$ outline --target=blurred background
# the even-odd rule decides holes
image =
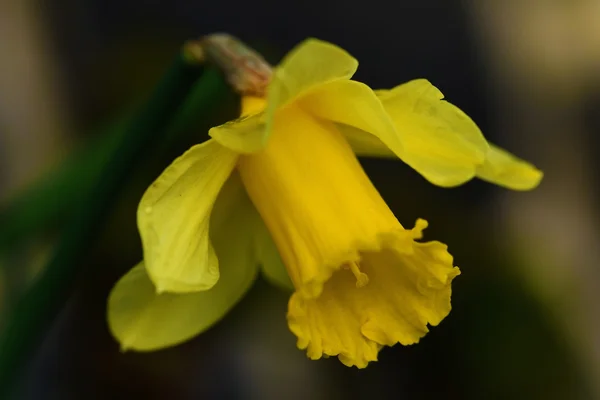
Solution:
[[[184,345],[153,353],[120,353],[105,324],[105,301],[114,282],[142,257],[134,211],[144,189],[179,152],[205,135],[208,128],[236,116],[238,106],[232,97],[192,127],[192,134],[149,165],[141,165],[109,214],[91,245],[75,283],[63,296],[69,299],[32,348],[25,371],[19,375],[18,399],[188,399],[211,398],[252,399],[536,399],[600,399],[600,238],[598,157],[600,121],[600,3],[596,0],[376,0],[354,3],[338,0],[228,2],[113,0],[60,1],[1,0],[0,13],[0,211],[32,185],[53,185],[51,175],[63,161],[96,141],[146,98],[187,39],[218,31],[231,33],[262,50],[273,63],[306,36],[328,40],[346,49],[362,63],[355,78],[375,88],[387,88],[417,77],[427,78],[477,122],[489,140],[536,164],[546,175],[540,187],[532,192],[512,192],[477,181],[452,190],[433,187],[400,161],[364,160],[363,166],[402,223],[410,226],[418,216],[431,222],[425,238],[446,242],[463,274],[454,282],[452,313],[416,346],[385,348],[378,362],[363,370],[345,368],[336,358],[311,362],[295,346],[295,338],[287,329],[285,318],[288,295],[259,279],[243,301],[218,325]],[[59,235],[59,229],[49,229],[0,254],[0,327],[6,325],[17,302],[35,282]]]

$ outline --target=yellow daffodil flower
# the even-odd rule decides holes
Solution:
[[[247,97],[243,99],[243,117],[210,130],[211,140],[195,146],[173,162],[147,190],[139,205],[138,224],[143,243],[144,261],[127,273],[115,286],[109,298],[108,319],[111,331],[124,348],[145,351],[168,347],[187,340],[212,326],[243,296],[254,280],[260,265],[266,278],[281,286],[293,288],[287,316],[289,327],[311,359],[336,355],[347,366],[365,367],[383,346],[416,344],[428,331],[428,325],[437,325],[450,313],[451,282],[460,272],[444,244],[437,242],[418,242],[427,223],[419,219],[413,229],[403,228],[361,168],[356,155],[400,158],[433,184],[446,187],[460,185],[475,176],[512,189],[527,190],[537,186],[543,174],[531,165],[488,143],[474,122],[458,108],[443,100],[443,95],[425,79],[415,80],[387,91],[375,91],[351,78],[359,63],[345,51],[329,43],[311,39],[297,46],[275,70],[265,99]]]

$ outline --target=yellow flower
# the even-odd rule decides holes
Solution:
[[[417,242],[428,223],[419,219],[413,229],[404,230],[363,171],[355,155],[398,157],[434,184],[446,187],[460,185],[475,176],[509,188],[523,190],[537,186],[543,174],[532,166],[487,143],[477,126],[426,80],[414,80],[388,91],[375,91],[351,78],[359,63],[347,53],[333,45],[310,38],[293,50],[275,71],[265,99],[243,98],[243,117],[210,130],[211,140],[196,146],[174,161],[148,189],[139,204],[138,223],[144,250],[144,261],[127,273],[115,286],[109,298],[108,318],[111,331],[125,349],[144,351],[166,347],[185,341],[212,326],[243,296],[255,277],[259,266],[270,281],[285,287],[293,287],[287,318],[290,329],[298,338],[298,345],[313,359],[335,354],[346,365],[362,368],[375,359],[382,346],[415,343],[450,312],[451,280],[460,273],[445,245],[438,242]]]

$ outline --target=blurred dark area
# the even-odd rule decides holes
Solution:
[[[362,370],[345,367],[335,358],[311,362],[295,345],[295,337],[287,328],[285,317],[288,294],[259,279],[243,301],[215,327],[183,345],[151,353],[121,353],[105,322],[106,297],[115,281],[142,258],[134,212],[145,187],[190,143],[179,143],[149,165],[142,165],[94,242],[70,299],[34,353],[20,381],[17,399],[362,399],[593,399],[600,395],[600,229],[597,161],[600,106],[600,6],[593,0],[553,1],[374,0],[356,3],[333,0],[282,3],[269,0],[246,2],[99,0],[48,2],[5,0],[0,4],[0,42],[6,50],[0,60],[0,200],[8,200],[58,165],[68,155],[145,99],[186,40],[215,32],[228,32],[259,49],[274,63],[297,43],[310,36],[329,41],[349,51],[361,63],[355,78],[374,88],[388,88],[415,78],[425,77],[475,120],[489,140],[536,164],[546,175],[540,187],[532,192],[511,192],[477,180],[455,189],[435,188],[399,160],[362,160],[365,169],[402,224],[410,227],[419,216],[430,221],[424,239],[446,242],[463,274],[453,284],[453,311],[417,345],[383,349],[377,362]],[[26,253],[0,260],[0,328],[11,307],[7,287],[26,286],[57,237],[50,235],[30,241]],[[195,128],[200,142],[210,127],[236,117],[238,104],[231,101]],[[19,276],[1,271],[10,263],[28,266]]]

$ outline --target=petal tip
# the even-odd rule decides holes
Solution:
[[[421,232],[427,228],[429,224],[427,220],[420,218],[418,218],[415,223],[415,225],[413,229],[412,230],[416,236],[414,237],[417,238],[421,238],[423,234]]]
[[[352,64],[358,67],[358,60],[352,56],[349,52],[342,48],[330,42],[320,39],[313,37],[309,37],[299,44],[298,48],[305,46],[320,47],[329,51],[336,52],[339,54],[352,59]]]
[[[477,176],[482,179],[489,182],[512,190],[521,191],[527,191],[535,189],[541,182],[544,176],[543,172],[532,164],[515,156],[507,151],[494,145],[490,144],[490,149],[487,155],[486,162],[477,168]]]
[[[205,291],[209,290],[215,286],[219,279],[219,274],[211,274],[206,276],[199,280],[192,282],[188,280],[177,280],[170,277],[158,276],[150,270],[148,270],[148,274],[154,286],[156,295],[159,295],[167,293],[189,293]]]
[[[121,353],[125,353],[130,351],[133,350],[133,346],[130,345],[130,344],[123,342],[120,343],[120,348],[119,350]]]
[[[530,181],[528,185],[523,185],[523,188],[520,190],[529,191],[527,190],[532,190],[536,188],[540,185],[542,181],[544,176],[544,172],[540,170],[533,166],[531,166],[531,176]]]

